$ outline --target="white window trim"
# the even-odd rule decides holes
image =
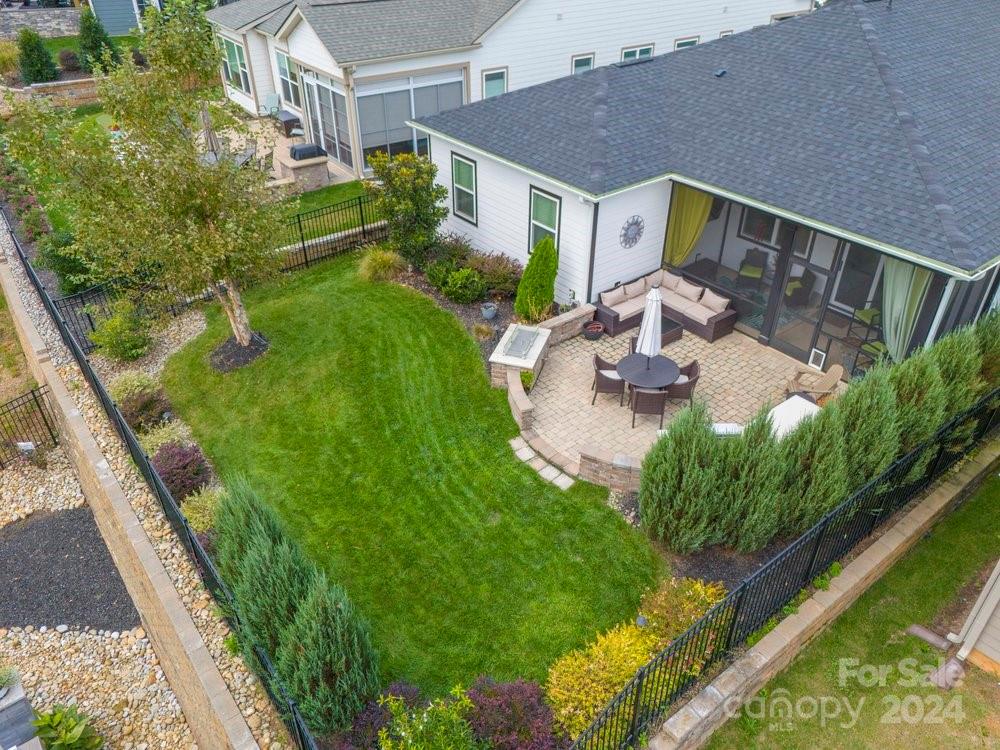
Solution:
[[[247,64],[247,53],[242,43],[221,35],[218,37],[222,41],[223,49],[223,59],[224,81],[226,86],[247,96],[252,96],[252,89],[250,83],[250,79],[249,68]],[[228,54],[226,47],[227,43],[231,45],[238,51],[237,57],[240,68],[239,72],[240,76],[241,86],[234,85],[230,79],[232,77]],[[245,83],[246,88],[242,85]],[[228,74],[224,73],[228,70]]]
[[[571,58],[571,75],[578,74],[576,70],[576,62],[580,60],[590,60],[590,66],[587,71],[581,71],[584,72],[588,72],[589,70],[593,70],[596,64],[596,57],[595,53],[589,53],[585,54],[573,55]]]
[[[559,247],[561,216],[561,209],[562,201],[561,197],[547,192],[534,186],[530,186],[529,199],[529,231],[528,242],[529,246],[528,253],[530,254],[534,248],[532,227],[537,226],[543,229],[554,233],[554,243],[557,251]],[[549,227],[536,221],[533,216],[533,205],[536,194],[540,196],[556,203],[556,214],[555,227]]]
[[[304,111],[304,98],[305,96],[302,85],[302,72],[287,53],[281,50],[275,49],[276,70],[278,74],[279,84],[278,90],[280,98],[283,104],[299,111]],[[282,82],[287,82],[290,90],[294,89],[299,93],[299,105],[292,101],[286,101],[283,94],[280,84]],[[288,72],[288,77],[286,78],[282,75],[280,59],[284,58],[286,68]],[[295,80],[291,80],[294,74]]]
[[[635,46],[623,48],[621,52],[621,62],[627,62],[625,55],[630,52],[635,52],[636,54],[633,60],[647,59],[655,54],[655,44],[643,44]],[[648,56],[641,56],[641,51],[647,49],[650,51]]]
[[[501,68],[484,69],[481,73],[481,83],[482,87],[481,92],[481,98],[486,100],[486,80],[488,75],[503,74],[504,89],[500,96],[509,92],[509,73],[507,67],[499,67]]]
[[[475,225],[478,225],[478,185],[477,164],[475,161],[452,152],[452,188],[453,194],[452,207],[452,211],[454,215]],[[466,187],[458,185],[455,179],[455,164],[456,160],[472,167],[472,187],[471,191]],[[471,216],[463,213],[458,210],[458,204],[455,196],[458,191],[468,194],[471,194],[473,202],[473,213]]]
[[[679,38],[674,40],[674,50],[682,49],[697,46],[700,42],[700,36],[690,36]],[[693,42],[693,44],[689,44],[689,42]]]
[[[719,36],[719,38],[723,38],[728,37],[733,35],[734,31],[730,29],[731,30],[726,30],[720,31]]]
[[[808,14],[809,10],[802,10],[798,11],[792,11],[781,13],[771,15],[771,23],[773,24],[799,16]]]

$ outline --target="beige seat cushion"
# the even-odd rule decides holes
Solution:
[[[601,293],[600,298],[603,305],[610,307],[612,307],[626,300],[626,293],[624,287],[620,286],[611,290]]]
[[[656,287],[662,286],[663,282],[663,276],[665,272],[661,269],[657,269],[657,270],[647,275],[645,279],[647,290]]]
[[[661,288],[660,292],[664,304],[673,309],[678,311],[682,309],[684,305],[688,304],[691,302],[674,291],[666,290]]]
[[[619,316],[620,319],[626,319],[637,313],[642,313],[645,303],[644,297],[640,296],[635,298],[625,300],[612,308]]]
[[[676,292],[689,301],[697,302],[704,291],[704,287],[701,287],[682,279],[677,285]]]
[[[698,302],[717,313],[721,313],[728,307],[730,300],[717,294],[710,289],[706,289],[702,297]]]
[[[640,279],[624,285],[626,297],[630,299],[644,296],[647,290],[644,278],[640,278]]]
[[[683,280],[681,276],[665,271],[663,271],[661,286],[668,290],[675,291],[679,283]]]
[[[689,301],[685,307],[681,308],[682,313],[702,325],[706,325],[711,318],[718,313],[698,303]]]

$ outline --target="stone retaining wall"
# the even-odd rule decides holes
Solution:
[[[650,750],[674,750],[700,748],[714,731],[741,710],[742,706],[792,661],[805,646],[901,558],[925,533],[955,505],[971,494],[985,478],[995,472],[1000,463],[1000,441],[995,440],[983,447],[974,458],[961,464],[958,470],[945,476],[928,495],[900,518],[860,555],[844,567],[840,575],[832,579],[828,590],[817,592],[766,636],[670,717],[649,744]]]
[[[72,36],[79,34],[79,18],[80,12],[78,8],[0,8],[0,39],[14,39],[21,28],[28,27],[38,32],[41,37],[48,37]]]
[[[548,346],[555,346],[575,336],[580,334],[584,323],[593,319],[597,308],[592,304],[585,304],[542,322],[538,327],[550,329],[552,333],[549,338]]]
[[[608,487],[613,491],[621,493],[638,492],[641,474],[641,460],[628,454],[615,454],[610,451],[594,445],[587,445],[581,449],[579,473],[580,478],[595,484]]]
[[[97,88],[95,78],[81,78],[71,80],[32,84],[23,88],[16,88],[0,87],[0,93],[11,92],[15,98],[45,97],[50,99],[53,105],[58,106],[75,107],[98,102]],[[0,103],[0,115],[9,109],[6,103]]]
[[[0,282],[30,369],[38,382],[49,386],[52,405],[58,422],[64,448],[74,462],[81,484],[102,536],[116,564],[156,651],[160,656],[162,668],[183,710],[195,739],[200,747],[249,750],[258,746],[178,592],[170,579],[116,477],[83,416],[51,361],[48,349],[24,307],[6,257],[0,257]]]

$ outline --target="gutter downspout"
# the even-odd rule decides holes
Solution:
[[[949,277],[948,281],[944,290],[939,306],[925,340],[925,346],[930,346],[936,338],[937,334],[952,298],[956,282],[955,277]]]
[[[599,211],[600,203],[596,201],[593,205],[591,241],[590,248],[587,287],[587,293],[584,302],[589,304],[591,301],[593,290],[594,273],[598,225]]]

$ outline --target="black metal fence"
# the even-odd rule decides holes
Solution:
[[[236,631],[241,632],[239,607],[232,593],[221,577],[214,563],[189,525],[178,504],[161,479],[113,400],[89,362],[84,351],[60,310],[49,295],[25,254],[22,246],[11,230],[10,236],[23,269],[90,386],[160,505],[171,526],[194,561],[206,585],[222,608]],[[302,750],[317,750],[317,745],[295,703],[288,694],[274,668],[268,654],[255,645],[253,649],[264,672],[262,682],[277,707],[298,747]]]
[[[869,482],[727,595],[703,617],[640,670],[574,743],[573,750],[622,750],[640,747],[647,732],[676,699],[691,688],[705,669],[729,655],[762,628],[820,574],[851,551],[999,426],[1000,388],[996,389],[967,411],[940,428],[933,439],[900,458],[881,475]]]
[[[316,262],[349,252],[368,242],[376,242],[386,238],[387,231],[385,223],[378,220],[372,199],[366,195],[298,214],[289,219],[284,237],[278,240],[278,249],[284,253],[282,271],[289,272],[307,268]],[[89,337],[98,324],[109,315],[115,294],[109,285],[104,284],[64,297],[55,299],[54,304],[84,352],[88,354],[97,347]],[[174,315],[181,314],[191,300],[183,300],[169,307],[167,311]]]
[[[0,468],[4,468],[21,457],[30,455],[36,451],[54,447],[58,442],[58,434],[55,421],[47,399],[48,388],[43,386],[31,390],[15,398],[0,406]]]

